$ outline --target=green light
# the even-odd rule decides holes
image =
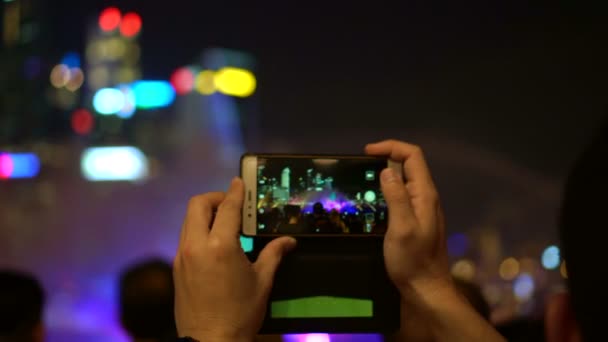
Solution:
[[[319,296],[317,297],[311,297],[277,301],[271,302],[271,318],[345,318],[368,317],[373,317],[373,300],[348,298],[325,296]]]
[[[245,253],[251,252],[253,249],[253,238],[250,237],[240,236],[240,244],[242,248]]]

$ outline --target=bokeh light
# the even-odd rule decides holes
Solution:
[[[163,81],[138,81],[132,84],[132,89],[135,95],[135,100],[137,108],[148,109],[163,107],[170,105],[175,100],[175,91],[169,82]]]
[[[566,263],[567,262],[563,261],[562,262],[560,266],[560,273],[563,278],[566,279],[568,278],[568,275]]]
[[[140,31],[142,27],[142,21],[140,16],[137,13],[131,12],[125,14],[120,24],[120,31],[123,36],[130,38],[136,36]]]
[[[81,135],[85,135],[90,133],[94,125],[94,119],[92,114],[88,110],[84,109],[78,109],[73,112],[71,118],[71,124],[72,128],[77,134]]]
[[[90,70],[87,75],[87,82],[90,89],[97,89],[109,86],[110,80],[110,72],[106,67],[102,66],[97,66]]]
[[[80,88],[84,82],[84,74],[82,70],[78,67],[75,67],[70,69],[69,74],[70,79],[69,80],[65,86],[67,90],[74,92]]]
[[[560,250],[557,246],[553,245],[546,248],[543,252],[541,258],[541,262],[544,268],[551,270],[555,269],[560,266]]]
[[[93,106],[96,112],[103,115],[109,115],[118,113],[125,105],[125,98],[123,92],[117,89],[111,88],[103,88],[98,90],[95,94],[93,98]]]
[[[239,97],[246,97],[252,95],[256,88],[256,80],[254,75],[250,71],[243,69],[231,67],[227,67],[219,70],[215,73],[214,81],[216,89],[224,94]]]
[[[119,9],[114,7],[109,7],[102,11],[99,17],[99,26],[102,31],[112,31],[118,28],[121,22],[121,13]]]
[[[40,161],[37,155],[33,153],[4,153],[0,152],[0,179],[11,179],[32,178],[38,175],[40,168]]]
[[[503,279],[509,281],[516,278],[520,271],[520,264],[518,260],[512,257],[506,259],[500,264],[499,269],[499,276]]]
[[[473,262],[467,259],[463,259],[458,261],[454,263],[451,269],[452,276],[465,280],[470,281],[474,279],[476,272],[476,268]]]
[[[194,87],[195,77],[193,73],[189,68],[185,67],[181,67],[173,72],[173,73],[170,77],[170,82],[174,88],[176,93],[179,95],[183,95],[188,93],[192,91]]]
[[[376,199],[376,194],[374,191],[370,190],[369,190],[365,192],[364,196],[364,200],[369,203],[371,203],[375,201]]]
[[[195,82],[195,87],[198,92],[203,95],[209,95],[213,94],[216,90],[214,80],[214,72],[210,70],[203,70],[196,75]]]
[[[466,235],[462,233],[454,233],[448,237],[447,243],[449,255],[455,257],[460,257],[464,255],[467,251],[469,247],[469,243],[468,239]]]
[[[80,68],[81,66],[80,55],[76,52],[69,52],[65,54],[64,55],[61,60],[61,63],[69,68]]]
[[[111,147],[95,147],[86,149],[81,158],[81,169],[84,177],[90,181],[132,181],[145,179],[148,174],[148,162],[146,156],[138,148],[131,146],[115,146]]]
[[[117,116],[121,118],[126,119],[132,117],[136,110],[136,101],[135,94],[130,86],[123,85],[118,88],[123,93],[124,99],[124,104],[122,108],[117,112]]]
[[[531,298],[534,293],[535,287],[534,279],[529,273],[523,273],[515,279],[513,286],[513,291],[516,298],[520,301],[526,301]]]
[[[52,70],[51,69],[50,80],[51,84],[56,88],[61,88],[67,85],[70,79],[70,69],[66,65],[62,64],[57,64],[59,65],[54,66]]]

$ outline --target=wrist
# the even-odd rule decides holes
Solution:
[[[210,331],[193,331],[180,334],[181,338],[188,337],[192,339],[190,342],[253,342],[253,337],[250,338],[242,336],[238,336],[237,334],[226,333]]]

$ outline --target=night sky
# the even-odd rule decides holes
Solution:
[[[167,78],[175,68],[195,60],[203,48],[215,46],[248,50],[258,58],[258,76],[264,146],[281,143],[301,152],[323,149],[329,152],[358,152],[365,142],[386,137],[442,137],[482,146],[551,177],[561,178],[606,112],[607,44],[608,29],[600,9],[582,1],[528,1],[522,0],[451,2],[419,1],[388,5],[366,2],[361,5],[340,5],[333,2],[310,3],[305,8],[289,2],[257,4],[222,1],[87,1],[61,0],[52,2],[52,18],[57,29],[56,46],[58,50],[83,48],[83,31],[74,28],[84,27],[83,19],[110,5],[116,5],[124,11],[136,10],[142,14],[144,25],[142,38],[144,75],[148,78]]]

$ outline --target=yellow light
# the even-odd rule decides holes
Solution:
[[[50,77],[50,81],[52,85],[56,88],[61,88],[67,85],[70,79],[70,69],[66,65],[60,64],[54,67],[51,72]]]
[[[213,94],[216,90],[215,80],[214,79],[215,75],[213,71],[209,70],[205,70],[198,73],[195,79],[195,89],[200,93],[204,95],[209,95]]]
[[[564,261],[563,260],[560,266],[560,273],[563,278],[567,279],[568,277],[566,262]]]
[[[116,83],[127,83],[135,81],[137,76],[136,71],[134,68],[127,67],[123,67],[118,70],[116,75],[115,78]]]
[[[70,78],[66,85],[66,89],[73,92],[79,89],[82,85],[84,81],[84,75],[81,69],[79,68],[74,68],[70,69]]]
[[[124,41],[118,38],[113,38],[106,41],[105,44],[105,49],[106,57],[111,60],[115,60],[120,58],[124,56],[126,51],[126,46]]]
[[[471,281],[475,277],[476,269],[475,265],[469,260],[463,259],[453,264],[452,269],[451,267],[451,272],[453,276],[467,281]]]
[[[216,72],[214,80],[215,86],[218,91],[227,95],[242,97],[250,96],[256,90],[256,80],[254,75],[248,70],[230,67],[225,67]]]
[[[93,69],[89,72],[87,76],[88,84],[91,89],[97,89],[108,86],[110,82],[110,74],[107,68],[102,66],[98,66]]]
[[[502,279],[509,281],[514,279],[519,274],[520,270],[520,265],[518,261],[514,258],[511,257],[506,259],[500,264],[499,269],[499,274]]]

